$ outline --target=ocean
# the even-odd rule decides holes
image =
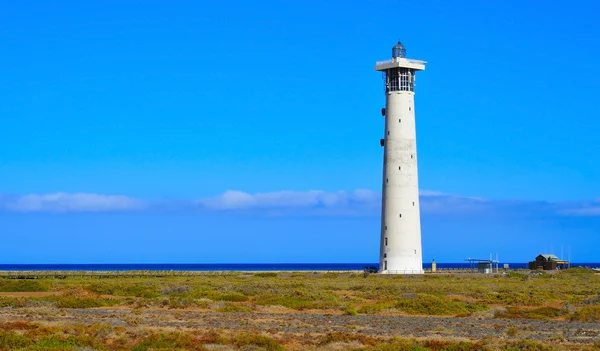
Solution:
[[[231,264],[222,263],[216,264],[160,264],[155,264],[0,264],[0,271],[130,271],[135,270],[158,271],[273,271],[339,271],[362,270],[367,266],[373,266],[378,268],[379,265],[375,263],[291,263]],[[466,269],[470,267],[469,263],[437,263],[437,269]],[[600,263],[572,263],[572,267],[581,267],[600,268]],[[527,268],[527,263],[508,263],[510,269],[522,269]],[[423,268],[427,270],[431,268],[431,263],[424,263]],[[503,268],[505,263],[500,263],[499,267]]]

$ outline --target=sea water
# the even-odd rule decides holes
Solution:
[[[158,263],[148,264],[143,264],[0,264],[0,271],[130,271],[135,270],[158,271],[271,271],[344,271],[363,270],[366,266],[379,268],[378,263],[221,263],[199,264],[194,263],[180,264],[162,264]],[[467,262],[463,263],[437,263],[437,269],[468,269],[473,267]],[[600,263],[572,263],[571,267],[579,267],[600,268]],[[527,263],[508,263],[510,269],[523,269],[527,268]],[[425,263],[422,267],[426,270],[431,269],[431,263]],[[503,268],[505,263],[500,263],[498,267]]]

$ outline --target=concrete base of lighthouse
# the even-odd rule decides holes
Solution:
[[[422,270],[400,270],[396,271],[388,270],[379,271],[378,274],[386,274],[405,275],[424,274],[424,270],[420,269]]]

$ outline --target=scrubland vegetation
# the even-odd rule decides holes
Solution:
[[[299,349],[351,350],[360,351],[482,351],[497,349],[507,351],[529,350],[534,351],[551,351],[557,349],[554,346],[530,340],[507,341],[493,340],[486,340],[482,342],[433,340],[429,339],[423,340],[396,338],[384,339],[346,333],[329,333],[317,338],[310,338],[306,335],[300,336],[296,340],[284,339],[276,340],[266,336],[250,333],[240,333],[236,335],[225,335],[215,331],[201,332],[197,331],[187,332],[165,332],[143,331],[131,332],[121,328],[98,324],[89,326],[51,327],[42,327],[34,324],[22,323],[6,323],[1,325],[0,338],[0,350],[128,350],[139,351],[162,350],[193,350],[197,351],[238,349],[275,351],[286,350],[285,344],[298,345],[298,341],[304,342]],[[585,350],[598,350],[598,345],[578,348]]]
[[[359,314],[395,314],[445,316],[467,316],[499,306],[504,308],[498,316],[510,318],[566,319],[588,321],[600,321],[600,276],[579,270],[557,274],[537,273],[533,275],[521,273],[512,273],[490,277],[474,274],[440,274],[415,277],[409,276],[380,276],[372,275],[366,278],[359,274],[314,273],[262,273],[252,274],[236,273],[218,276],[201,276],[190,278],[173,277],[165,278],[96,279],[84,278],[21,280],[0,280],[0,307],[31,307],[47,305],[59,308],[87,308],[117,306],[128,306],[134,308],[190,308],[209,309],[216,302],[226,302],[232,311],[238,311],[235,306],[251,311],[260,306],[281,306],[295,310],[325,310],[332,312]],[[54,296],[1,296],[3,292],[56,292]]]
[[[492,276],[473,274],[428,274],[421,276],[388,276],[328,273],[240,273],[187,277],[147,278],[81,278],[21,280],[0,280],[0,350],[206,350],[210,349],[253,350],[315,349],[334,350],[465,350],[511,350],[600,349],[600,325],[591,324],[591,333],[598,329],[596,334],[575,343],[569,341],[560,333],[539,341],[533,340],[536,331],[518,327],[519,321],[543,321],[569,323],[600,323],[600,276],[584,269],[574,269],[554,274],[542,273],[510,273]],[[450,327],[432,331],[430,337],[414,337],[429,331],[415,329],[414,335],[388,335],[369,332],[360,324],[361,316],[409,316],[417,318],[450,317],[470,325],[480,320],[510,321],[516,324],[496,324],[495,329],[506,328],[492,336],[455,337]],[[309,332],[286,332],[286,327],[295,314],[323,316]],[[232,316],[242,326],[229,327],[223,322],[223,328],[200,328],[193,325],[194,319],[202,319],[204,315],[227,320]],[[116,311],[98,322],[88,323],[93,315],[81,323],[71,313],[76,310],[95,311]],[[333,331],[325,325],[318,331],[318,325],[332,316],[344,317],[344,332]],[[249,326],[245,331],[243,322],[267,317],[279,325],[267,330]],[[178,319],[187,323],[165,328],[160,322]],[[127,311],[126,316],[117,312]]]

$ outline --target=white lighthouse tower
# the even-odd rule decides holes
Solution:
[[[375,70],[383,72],[385,85],[386,107],[381,111],[385,119],[385,133],[379,144],[384,147],[384,159],[382,201],[380,259],[380,273],[397,274],[423,274],[418,181],[414,95],[415,73],[425,69],[425,62],[406,58],[406,48],[399,42],[392,49],[392,59],[376,63]]]

